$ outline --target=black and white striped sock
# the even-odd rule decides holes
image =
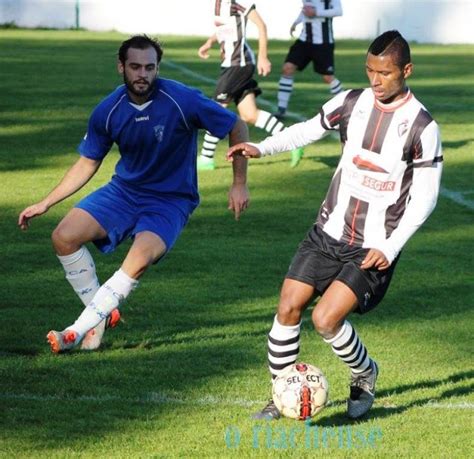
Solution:
[[[284,129],[284,124],[279,121],[275,116],[268,112],[263,110],[259,110],[259,112],[255,126],[259,128],[263,129],[271,135],[275,134],[280,131]]]
[[[217,145],[220,139],[217,137],[213,136],[210,132],[206,131],[204,138],[202,147],[201,151],[201,155],[206,157],[213,160],[217,146]]]
[[[371,365],[371,360],[365,347],[354,329],[348,321],[345,321],[339,332],[332,339],[324,339],[325,342],[331,345],[334,352],[342,361],[348,365],[353,373],[360,373],[369,369]]]
[[[279,81],[278,94],[277,98],[278,102],[278,107],[281,109],[286,110],[288,106],[292,91],[293,91],[293,82],[294,82],[293,78],[289,78],[282,76]]]
[[[330,93],[333,95],[335,95],[343,91],[343,87],[341,82],[336,78],[334,80],[329,83],[330,89]]]
[[[270,372],[274,380],[279,373],[279,372],[289,365],[295,363],[299,353],[300,335],[300,329],[301,323],[293,326],[285,326],[280,324],[275,316],[272,328],[268,336],[268,359]]]

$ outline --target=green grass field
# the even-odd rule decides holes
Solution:
[[[340,146],[333,138],[308,147],[300,167],[290,171],[288,154],[253,162],[248,170],[252,205],[237,223],[227,209],[226,198],[232,168],[223,159],[226,141],[220,144],[217,171],[200,173],[201,203],[172,252],[144,276],[141,285],[122,308],[124,323],[108,333],[101,352],[52,355],[44,337],[50,328],[60,329],[73,322],[82,307],[66,281],[50,244],[50,232],[76,201],[109,179],[118,155],[114,149],[97,175],[83,190],[33,222],[29,232],[20,232],[15,225],[20,210],[43,197],[77,158],[76,147],[83,135],[91,108],[121,82],[115,70],[115,54],[123,35],[64,31],[0,30],[0,236],[1,314],[0,337],[0,457],[62,457],[207,458],[234,457],[371,457],[448,458],[473,457],[473,315],[474,143],[473,46],[413,45],[415,72],[410,85],[441,126],[445,162],[443,191],[434,214],[406,246],[387,297],[373,313],[350,319],[381,368],[376,402],[367,419],[351,423],[345,416],[345,399],[348,393],[348,371],[312,329],[309,310],[303,323],[301,359],[321,367],[329,380],[331,404],[309,425],[285,419],[275,423],[255,422],[249,416],[270,397],[266,357],[266,339],[278,299],[279,288],[295,249],[314,219],[338,159]],[[161,37],[166,51],[160,74],[196,86],[211,96],[218,71],[217,49],[209,61],[198,61],[196,51],[202,39]],[[365,86],[364,57],[368,42],[341,41],[336,49],[337,73],[346,88]],[[326,86],[308,68],[297,80],[290,110],[308,118],[328,99]],[[274,70],[271,76],[260,80],[265,100],[275,103],[279,71],[289,43],[276,41],[269,46]],[[130,244],[123,244],[115,254],[104,256],[92,248],[101,282],[118,268]],[[264,134],[251,128],[252,139],[261,139]]]

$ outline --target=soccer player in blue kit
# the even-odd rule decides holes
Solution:
[[[52,351],[56,353],[72,349],[81,343],[81,349],[92,350],[99,347],[106,327],[115,325],[120,317],[119,306],[137,286],[141,275],[171,249],[199,201],[196,166],[198,129],[205,129],[220,139],[228,135],[230,146],[249,139],[246,124],[234,114],[194,89],[174,81],[157,77],[163,52],[160,44],[146,35],[136,35],[123,42],[118,53],[118,70],[125,82],[97,105],[90,118],[87,132],[78,149],[80,157],[59,183],[44,199],[22,211],[17,222],[21,229],[27,229],[31,219],[47,212],[49,208],[77,192],[93,177],[114,143],[118,145],[120,157],[113,176],[109,183],[82,199],[62,220],[52,234],[53,245],[69,282],[86,307],[76,321],[61,332],[52,330],[47,335]],[[93,259],[85,244],[92,241],[104,254],[112,251],[126,238],[132,238],[133,242],[120,268],[100,287]],[[234,212],[237,220],[248,205],[249,196],[246,184],[247,160],[241,156],[234,164],[232,185],[229,194],[229,209]]]

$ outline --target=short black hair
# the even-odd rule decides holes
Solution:
[[[118,58],[124,65],[127,58],[127,53],[130,48],[143,49],[154,48],[157,54],[157,63],[160,63],[163,53],[162,47],[158,40],[154,39],[150,37],[145,34],[141,35],[135,35],[124,41],[121,45],[118,52]]]
[[[368,49],[368,53],[372,54],[376,56],[381,56],[390,54],[394,56],[394,62],[402,69],[409,63],[411,62],[410,48],[407,42],[397,30],[391,30],[385,32],[376,38],[371,44]]]

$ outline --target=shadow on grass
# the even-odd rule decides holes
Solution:
[[[456,141],[443,141],[442,144],[444,148],[449,148],[456,149],[461,148],[474,141],[474,138],[469,138],[465,139]]]
[[[474,390],[474,384],[472,381],[474,377],[474,369],[462,372],[456,373],[446,378],[435,380],[427,380],[383,390],[376,392],[376,405],[363,417],[359,419],[353,420],[347,417],[345,413],[346,400],[337,400],[332,403],[343,408],[344,412],[324,417],[318,418],[311,422],[311,425],[328,426],[336,426],[356,424],[361,424],[403,413],[412,408],[433,406],[453,397],[457,397],[472,394]],[[439,396],[418,398],[400,406],[379,406],[384,403],[382,399],[378,404],[377,400],[385,397],[394,396],[407,392],[411,392],[421,389],[432,389],[441,387],[447,384],[456,384],[463,383],[463,385],[455,388],[443,391]]]

